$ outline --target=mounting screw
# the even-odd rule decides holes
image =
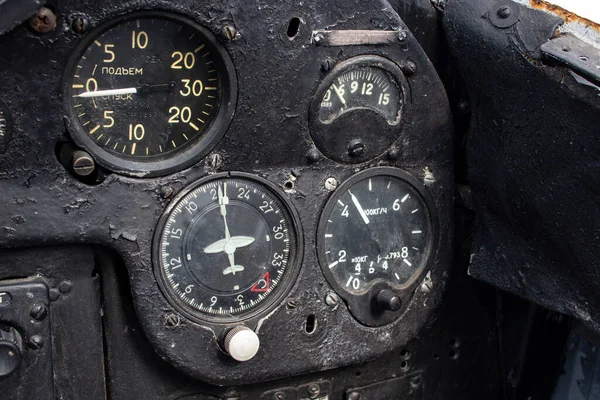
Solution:
[[[43,304],[36,304],[31,308],[30,313],[31,318],[37,321],[41,321],[42,320],[47,316],[48,312],[48,311],[47,307]]]
[[[402,43],[406,42],[408,39],[408,35],[405,30],[400,30],[397,35],[399,41]]]
[[[424,172],[424,177],[423,182],[425,186],[432,186],[436,181],[436,179],[432,171],[427,167],[425,167]]]
[[[421,290],[425,293],[430,293],[433,288],[433,282],[431,279],[431,272],[429,271],[425,277],[421,285]]]
[[[388,159],[392,161],[393,161],[399,158],[400,152],[398,148],[394,146],[395,147],[390,148],[390,149],[387,154]]]
[[[273,395],[272,399],[275,400],[285,400],[286,398],[286,397],[285,393],[281,392],[277,392]]]
[[[320,393],[320,389],[319,385],[315,384],[311,384],[308,388],[308,392],[309,398],[314,399],[318,397]]]
[[[165,320],[166,325],[170,327],[174,327],[179,326],[180,322],[180,317],[175,314],[171,314],[173,313],[166,315]]]
[[[324,36],[323,35],[319,33],[320,34],[315,35],[313,39],[314,43],[317,45],[321,44],[323,42],[324,38]]]
[[[403,64],[401,68],[404,74],[404,75],[408,77],[414,75],[417,71],[417,66],[415,62],[409,60]]]
[[[44,343],[44,339],[39,335],[34,335],[30,337],[29,342],[29,346],[30,348],[35,350],[40,349],[43,347]]]
[[[313,148],[309,150],[306,156],[308,160],[310,163],[314,163],[318,161],[320,157],[318,150],[314,148]]]
[[[173,194],[174,193],[174,189],[172,187],[168,186],[162,186],[160,190],[160,193],[163,198],[166,199],[170,198]]]
[[[57,301],[60,296],[60,292],[55,288],[51,288],[49,292],[49,299],[52,301]]]
[[[336,189],[338,185],[338,183],[336,179],[332,177],[328,178],[327,178],[325,182],[325,187],[328,191],[332,191]]]
[[[334,60],[327,58],[329,59],[324,60],[321,65],[321,68],[323,72],[328,72],[332,69],[333,61]]]
[[[75,32],[80,34],[85,32],[88,28],[89,27],[89,23],[87,19],[85,18],[79,17],[75,19],[74,19],[72,23],[72,28]]]
[[[462,113],[466,113],[470,111],[470,106],[469,102],[465,100],[461,100],[458,104],[458,110]]]
[[[421,285],[421,289],[424,293],[428,293],[432,290],[433,284],[430,280],[424,280]]]
[[[331,292],[326,295],[325,302],[328,306],[333,307],[337,305],[339,300],[338,296],[335,293]]]
[[[54,13],[50,9],[45,7],[40,7],[33,16],[29,18],[29,24],[33,30],[39,33],[46,33],[52,31],[56,26],[56,17]]]
[[[82,176],[87,176],[93,173],[95,169],[95,163],[93,159],[90,154],[85,151],[81,150],[77,150],[73,152],[72,162],[72,166],[73,170],[77,175]]]
[[[353,392],[348,395],[348,400],[360,400],[361,396],[360,393],[356,392]]]
[[[230,25],[226,25],[223,29],[223,34],[228,41],[233,41],[239,39],[241,35],[240,34],[235,27]]]
[[[505,19],[510,17],[512,13],[511,7],[507,5],[502,5],[497,11],[497,16],[502,19]]]
[[[72,283],[68,281],[64,281],[59,284],[58,288],[61,293],[65,294],[69,292],[71,292],[70,291],[72,287]]]
[[[293,298],[291,298],[287,300],[287,306],[289,309],[293,309],[297,307],[297,301]]]
[[[348,154],[353,157],[361,157],[364,153],[365,146],[361,139],[356,139],[351,141],[348,147]]]
[[[208,161],[209,163],[210,168],[214,170],[218,170],[221,166],[223,162],[223,158],[219,153],[215,153],[210,156]]]

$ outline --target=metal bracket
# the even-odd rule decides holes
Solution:
[[[326,46],[341,46],[364,45],[399,44],[405,44],[409,37],[407,31],[401,30],[386,31],[374,30],[317,30],[312,32],[311,40],[315,45]]]
[[[597,83],[600,82],[600,51],[594,47],[584,42],[571,34],[565,34],[545,43],[541,46],[541,50],[544,55],[560,62],[589,79]]]

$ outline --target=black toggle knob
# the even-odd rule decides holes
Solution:
[[[377,294],[376,299],[376,303],[379,309],[393,311],[397,311],[401,308],[402,302],[400,298],[397,294],[392,291],[387,289],[383,289]]]
[[[6,328],[0,326],[0,378],[8,375],[15,371],[20,365],[22,357],[22,339],[19,333],[14,328],[10,327]]]

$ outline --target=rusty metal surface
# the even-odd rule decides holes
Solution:
[[[564,8],[544,0],[520,0],[523,1],[527,1],[532,8],[541,10],[549,12],[562,18],[568,23],[575,22],[580,23],[588,27],[600,32],[600,24],[599,24],[584,17],[576,14]]]

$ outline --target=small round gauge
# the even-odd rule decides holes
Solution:
[[[328,201],[321,218],[318,231],[318,254],[323,271],[332,285],[355,309],[362,307],[369,316],[384,311],[399,311],[408,293],[406,289],[418,278],[425,268],[432,248],[434,235],[429,203],[423,194],[424,190],[415,178],[409,174],[393,168],[382,167],[364,171],[354,176],[340,186]]]
[[[319,86],[311,105],[310,115],[311,135],[317,147],[328,157],[340,162],[359,163],[375,158],[387,150],[399,137],[410,98],[409,86],[400,68],[393,62],[383,57],[372,55],[365,55],[348,59],[335,66]]]
[[[141,12],[119,18],[99,27],[82,41],[71,58],[65,74],[65,103],[67,125],[75,142],[92,153],[100,164],[112,170],[139,176],[163,175],[191,165],[207,154],[225,132],[234,113],[236,82],[235,73],[229,56],[207,29],[183,17],[165,12]]]
[[[192,184],[176,197],[163,216],[156,233],[154,255],[159,281],[168,298],[184,313],[194,319],[222,322],[245,319],[272,305],[285,294],[296,275],[301,245],[300,235],[297,229],[298,218],[281,193],[268,181],[245,174],[220,175]]]
[[[354,110],[363,109],[371,110],[385,118],[389,125],[397,125],[400,121],[403,100],[399,89],[394,77],[385,69],[376,65],[364,65],[358,64],[356,68],[350,69],[336,76],[322,98],[319,111],[319,121],[325,124],[330,124],[343,114]]]

